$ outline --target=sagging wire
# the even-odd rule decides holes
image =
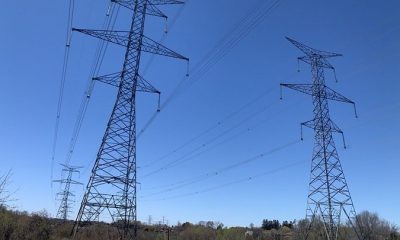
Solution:
[[[279,6],[280,0],[274,0],[269,6],[268,2],[262,1],[262,7],[258,6],[252,11],[239,21],[239,22],[232,30],[225,34],[223,38],[208,52],[206,56],[190,70],[186,71],[191,73],[189,78],[188,74],[180,80],[176,87],[172,91],[172,92],[161,105],[161,110],[168,106],[173,99],[183,90],[185,86],[184,84],[190,80],[192,80],[186,87],[188,88],[201,79],[222,59],[245,37],[255,28],[275,9]],[[145,124],[143,128],[139,131],[138,138],[146,131],[149,126],[153,123],[159,112],[155,112]]]
[[[64,95],[64,89],[65,85],[68,66],[70,49],[72,38],[72,27],[74,15],[75,4],[75,0],[70,0],[68,8],[68,16],[66,32],[66,40],[64,53],[62,70],[60,82],[59,95],[57,107],[56,120],[54,131],[52,150],[51,161],[50,186],[51,188],[51,196],[55,195],[54,194],[53,185],[53,177],[55,157],[58,139],[59,126],[60,122],[62,106]]]

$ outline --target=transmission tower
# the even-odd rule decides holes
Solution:
[[[136,167],[136,91],[161,94],[161,93],[139,74],[140,61],[142,52],[156,54],[181,59],[188,61],[188,59],[144,35],[145,19],[146,15],[156,16],[166,18],[166,15],[157,7],[168,4],[181,4],[185,2],[173,0],[111,0],[116,3],[132,11],[130,29],[126,31],[75,29],[74,30],[121,46],[126,48],[122,71],[94,78],[96,80],[109,84],[118,88],[117,98],[98,152],[92,171],[76,220],[72,233],[74,237],[80,226],[99,219],[102,213],[109,214],[114,225],[116,225],[121,239],[136,239],[137,231],[136,220],[137,222],[136,186],[137,182]]]
[[[79,167],[72,166],[61,164],[63,166],[62,171],[62,175],[66,174],[66,177],[62,179],[58,180],[54,180],[54,182],[57,182],[63,185],[63,191],[62,191],[56,194],[60,197],[60,205],[58,209],[56,217],[65,221],[68,219],[69,213],[71,213],[71,205],[73,201],[72,199],[70,198],[76,196],[72,193],[70,189],[71,185],[81,185],[83,184],[72,179],[73,173],[79,173]]]
[[[310,231],[317,221],[323,224],[324,234],[323,232],[324,239],[331,240],[336,240],[340,234],[339,227],[342,223],[341,220],[346,219],[354,231],[358,239],[362,239],[362,232],[359,227],[355,210],[335,145],[333,137],[333,133],[340,133],[344,139],[342,130],[331,120],[329,112],[328,100],[332,100],[347,103],[353,104],[355,113],[357,118],[355,103],[325,85],[324,68],[335,70],[334,67],[328,62],[328,58],[343,56],[340,54],[316,50],[292,39],[287,38],[290,42],[302,51],[306,55],[298,58],[299,61],[302,61],[311,65],[312,80],[312,84],[282,84],[280,85],[312,96],[314,109],[314,119],[300,124],[302,129],[303,126],[313,129],[315,134],[315,141],[313,151],[306,216],[309,221],[309,226],[304,239],[308,239]]]

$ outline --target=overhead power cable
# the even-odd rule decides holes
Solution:
[[[82,98],[81,103],[76,120],[74,126],[72,136],[70,140],[69,146],[65,161],[65,164],[69,164],[71,161],[72,155],[74,151],[79,135],[86,113],[94,87],[95,82],[92,78],[98,75],[105,56],[108,45],[108,41],[99,40],[97,46],[94,59],[91,68],[88,78],[86,87]],[[107,11],[105,19],[103,23],[103,28],[109,30],[113,30],[118,16],[120,6],[118,5],[115,12],[115,4],[111,3]]]
[[[244,38],[253,30],[275,9],[279,6],[280,0],[268,1],[262,0],[260,5],[258,5],[235,25],[213,48],[189,71],[191,73],[189,77],[183,77],[178,84],[172,91],[172,92],[161,105],[161,109],[166,108],[173,99],[184,89],[189,87],[202,78],[219,62]],[[159,111],[153,112],[153,114],[140,130],[137,137],[140,138],[141,136],[154,121],[158,115]],[[187,81],[191,85],[184,85]]]
[[[277,100],[273,102],[252,113],[252,114],[243,119],[239,122],[224,131],[216,136],[215,136],[200,144],[195,148],[185,154],[179,158],[173,160],[165,164],[161,167],[142,176],[140,178],[144,178],[155,174],[159,172],[176,166],[191,159],[193,159],[194,154],[195,155],[197,156],[199,151],[210,145],[225,136],[229,133],[243,125],[245,123],[252,119],[256,116],[264,112],[270,107],[275,104],[278,100]],[[249,127],[243,130],[245,132],[249,131]],[[227,140],[223,140],[222,143],[226,142]],[[243,131],[240,133],[236,135],[241,135]],[[213,147],[220,145],[221,144],[217,144]],[[232,138],[232,137],[227,139],[229,140],[234,138]]]
[[[188,161],[192,160],[209,151],[221,146],[221,145],[226,143],[238,137],[255,129],[261,125],[265,124],[273,118],[278,116],[282,113],[287,111],[292,108],[287,108],[283,110],[271,115],[274,117],[269,116],[266,118],[259,121],[253,125],[244,128],[240,131],[235,134],[224,139],[212,145],[211,143],[220,138],[227,133],[238,127],[237,125],[230,129],[229,129],[205,143],[201,144],[194,149],[182,156],[168,163],[159,168],[148,173],[140,178],[145,178],[166,170],[170,169]],[[303,100],[293,105],[296,106],[305,101]],[[263,109],[265,110],[268,109],[268,106]],[[255,113],[258,114],[262,112],[262,111]]]
[[[234,135],[226,138],[212,145],[217,140],[227,135],[227,134],[240,127],[245,123],[264,112],[274,105],[278,101],[278,97],[275,100],[265,105],[256,111],[247,116],[240,121],[224,131],[198,145],[183,155],[173,160],[166,163],[162,166],[141,176],[143,178],[153,175],[159,172],[164,171],[200,156],[202,154],[218,147],[240,136],[253,130],[261,125],[265,124],[272,119],[291,109],[287,108],[270,115],[254,124],[246,127]],[[188,141],[168,153],[144,166],[148,167],[152,164],[168,158],[179,151],[183,149],[191,143],[210,132],[211,132],[221,126],[230,118],[240,113],[244,109],[263,98],[261,94],[233,112],[223,119],[204,131],[192,138]],[[266,95],[270,92],[275,89],[274,87],[264,92]],[[303,100],[292,105],[296,106],[305,101]]]
[[[54,131],[53,142],[52,146],[51,167],[50,179],[52,195],[53,197],[53,176],[55,157],[57,145],[59,128],[62,107],[64,95],[64,89],[65,85],[68,66],[70,49],[71,42],[72,36],[72,28],[74,13],[75,4],[74,0],[69,0],[68,11],[66,34],[65,46],[63,59],[63,63],[60,81],[59,94],[57,106],[56,119]]]
[[[216,129],[223,126],[229,120],[233,118],[243,111],[243,110],[248,109],[248,107],[259,101],[265,97],[275,89],[275,87],[272,87],[263,92],[259,95],[244,104],[230,113],[225,117],[206,129],[202,131],[198,134],[191,138],[190,139],[166,154],[157,159],[146,164],[140,167],[142,169],[146,168],[150,166],[171,156],[202,137]]]
[[[226,172],[237,168],[268,156],[288,148],[300,142],[301,140],[297,139],[284,144],[279,146],[246,159],[226,166],[203,174],[198,175],[198,176],[183,180],[177,182],[172,184],[164,185],[164,189],[166,186],[166,189],[155,192],[148,195],[144,196],[144,198],[151,196],[157,195],[168,192],[174,191],[181,188],[209,179],[209,178],[218,176]]]
[[[194,136],[169,152],[158,158],[144,165],[140,166],[141,169],[144,169],[173,155],[180,151],[202,137],[211,132],[225,125],[227,121],[235,117],[255,103],[258,102],[275,90],[278,87],[272,87],[263,92],[230,113],[225,117],[219,120],[215,123],[198,134]],[[296,73],[290,73],[286,79],[287,80],[292,78]]]
[[[270,170],[257,174],[248,177],[242,178],[235,180],[222,184],[211,187],[196,191],[189,192],[187,193],[179,194],[167,197],[155,199],[147,199],[144,201],[161,201],[175,199],[181,198],[188,197],[201,194],[208,192],[213,191],[233,185],[245,182],[251,181],[255,179],[280,172],[307,162],[307,160],[301,160],[303,161],[298,161]]]

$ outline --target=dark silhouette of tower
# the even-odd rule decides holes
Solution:
[[[341,54],[334,53],[316,50],[292,39],[287,38],[290,42],[302,51],[306,55],[298,58],[300,60],[311,65],[312,80],[312,84],[281,84],[281,86],[293,89],[312,96],[314,108],[313,112],[315,117],[312,120],[302,123],[301,127],[305,126],[313,129],[315,134],[315,140],[313,152],[306,217],[310,222],[305,239],[308,239],[310,231],[314,224],[318,221],[322,223],[324,231],[323,235],[326,240],[336,240],[339,235],[339,226],[344,223],[340,221],[346,218],[353,229],[358,239],[362,239],[362,233],[357,222],[357,218],[356,213],[339,158],[332,134],[339,133],[343,136],[342,130],[331,120],[329,112],[328,100],[331,100],[353,104],[356,117],[357,115],[354,102],[345,97],[325,85],[324,68],[335,70],[333,66],[328,62],[328,58],[341,56]]]
[[[62,179],[58,180],[54,180],[54,182],[58,182],[59,183],[63,186],[63,190],[56,195],[60,197],[60,204],[57,213],[56,217],[65,221],[67,220],[72,208],[71,204],[73,203],[73,200],[70,198],[75,196],[73,192],[70,190],[71,184],[74,185],[81,185],[82,183],[72,180],[73,174],[74,173],[79,173],[79,168],[82,168],[80,167],[72,166],[61,164],[63,166],[62,171],[62,175],[66,174],[66,177]]]
[[[82,224],[99,220],[101,213],[110,214],[113,224],[117,227],[121,239],[136,239],[137,228],[136,223],[137,219],[136,188],[137,181],[136,168],[136,91],[161,94],[161,93],[139,74],[140,61],[142,52],[151,53],[180,59],[189,60],[187,58],[150,39],[144,35],[145,21],[146,15],[166,17],[164,13],[158,8],[159,5],[172,4],[182,4],[182,1],[168,0],[111,0],[116,3],[132,11],[130,30],[124,31],[73,29],[73,30],[119,45],[126,48],[122,71],[94,78],[95,80],[107,83],[118,88],[117,98],[97,155],[92,171],[76,220],[72,233],[74,237]]]

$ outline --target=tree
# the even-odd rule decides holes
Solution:
[[[292,229],[294,224],[294,222],[290,221],[283,221],[282,224],[282,228],[284,226],[290,229]]]
[[[274,229],[279,230],[281,227],[281,225],[279,221],[277,220],[271,220],[273,221],[266,219],[265,218],[262,222],[262,228],[265,230],[269,230]]]
[[[7,206],[8,203],[13,200],[12,197],[12,193],[7,189],[10,183],[10,179],[12,174],[10,169],[6,174],[0,176],[0,206]]]
[[[357,216],[359,227],[362,230],[364,237],[365,240],[378,240],[382,239],[383,240],[389,238],[391,233],[391,228],[390,224],[386,221],[379,218],[378,214],[369,212],[368,211],[364,211]]]
[[[400,240],[400,235],[398,229],[398,227],[394,225],[391,225],[390,234],[390,235],[389,239],[392,240]]]

